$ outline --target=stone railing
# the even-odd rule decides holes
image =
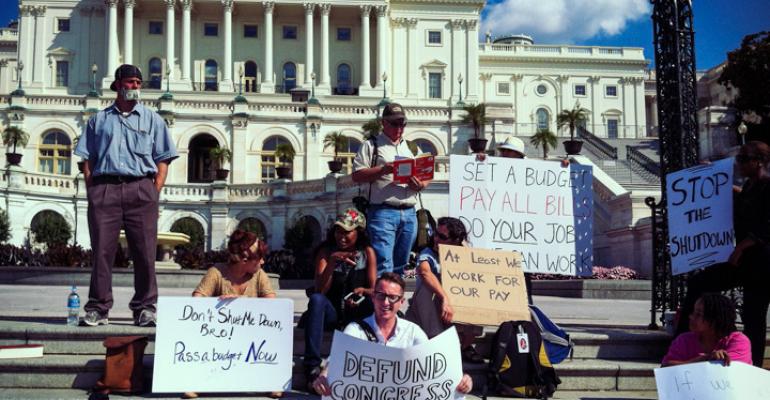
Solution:
[[[287,188],[287,194],[290,196],[301,196],[314,193],[318,194],[323,193],[324,189],[324,181],[322,178],[317,180],[292,182],[288,183]]]
[[[273,194],[273,189],[270,184],[246,184],[228,185],[228,192],[230,200],[235,201],[245,201],[243,200],[254,201],[259,199],[270,198]]]
[[[203,202],[211,200],[212,188],[210,184],[170,184],[163,187],[161,194],[161,201],[182,202]]]
[[[75,182],[76,178],[69,176],[56,175],[28,172],[24,174],[24,182],[26,189],[32,192],[68,195],[75,195],[77,186]]]
[[[17,29],[9,28],[0,28],[0,41],[18,41],[18,35],[19,37],[18,31]]]
[[[82,107],[84,103],[84,100],[82,96],[41,96],[31,95],[26,97],[28,107],[29,106],[63,106]]]
[[[609,57],[614,58],[623,58],[644,60],[643,49],[639,48],[617,47],[579,46],[541,45],[482,43],[478,46],[482,54],[490,55],[511,53],[532,56],[542,55],[544,57],[559,55],[567,57],[576,57],[595,56],[601,58]]]

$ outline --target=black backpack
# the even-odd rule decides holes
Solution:
[[[488,369],[488,379],[482,390],[482,398],[486,400],[488,392],[503,396],[525,398],[548,399],[556,391],[556,387],[561,383],[546,354],[539,330],[531,321],[508,321],[501,324],[494,337]],[[520,352],[517,337],[520,333],[528,335],[528,352]]]

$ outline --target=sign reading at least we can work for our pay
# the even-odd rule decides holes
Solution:
[[[153,392],[249,392],[284,391],[291,387],[293,357],[293,302],[289,299],[277,299],[241,298],[222,300],[212,297],[160,297],[158,303],[158,319],[155,344],[153,384]]]
[[[706,165],[700,165],[666,175],[669,233],[669,245],[673,275],[685,273],[698,268],[705,267],[721,262],[727,261],[734,248],[733,207],[733,192],[732,187],[734,158],[729,158]]]
[[[477,162],[475,156],[451,155],[450,160],[450,185],[449,214],[463,221],[469,232],[469,239],[474,247],[510,250],[521,252],[524,272],[543,273],[566,275],[590,275],[593,267],[593,182],[592,167],[573,163],[566,167],[555,161],[487,157],[485,161]]]

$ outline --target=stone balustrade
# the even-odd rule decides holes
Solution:
[[[633,60],[644,60],[644,56],[642,48],[583,46],[538,45],[514,44],[505,44],[485,43],[479,45],[480,56],[506,56],[512,53],[524,57],[551,57],[555,56],[569,58],[582,58],[587,56],[599,58],[619,58]]]

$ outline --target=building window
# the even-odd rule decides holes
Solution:
[[[283,67],[283,92],[288,93],[292,89],[296,88],[296,68],[295,64],[291,62],[286,62]]]
[[[245,38],[257,38],[258,36],[258,26],[256,25],[252,25],[246,24],[248,25],[244,25],[244,34],[243,34]]]
[[[283,39],[289,39],[293,40],[297,39],[297,26],[289,25],[284,25],[282,29],[283,29]]]
[[[426,154],[437,155],[437,150],[433,143],[426,139],[417,139],[412,141],[419,149],[422,154]]]
[[[70,19],[68,18],[57,18],[57,31],[60,32],[69,32],[70,30]]]
[[[70,175],[71,155],[72,147],[71,142],[68,136],[62,132],[58,131],[53,131],[44,135],[42,142],[39,147],[39,154],[38,171],[44,173],[66,175]]]
[[[609,85],[607,86],[606,87],[606,96],[611,97],[617,97],[617,86],[613,85]]]
[[[215,172],[216,166],[211,157],[210,152],[212,148],[220,147],[218,141],[213,136],[204,133],[196,135],[190,142],[189,146],[188,165],[188,183],[194,183],[213,182],[215,178]]]
[[[544,95],[546,94],[548,90],[546,85],[542,84],[539,84],[536,88],[536,93],[539,95]]]
[[[244,76],[244,91],[253,93],[257,91],[257,79],[256,81],[257,73],[257,64],[253,61],[247,61],[244,66],[245,73]]]
[[[540,130],[545,130],[549,129],[549,114],[547,110],[543,108],[541,108],[536,111],[537,125],[537,129]]]
[[[344,27],[346,28],[337,28],[337,40],[340,41],[351,41],[352,35],[352,33],[351,28]]]
[[[442,32],[440,31],[429,31],[427,32],[427,36],[428,44],[431,45],[441,45],[442,43]]]
[[[508,82],[498,82],[496,88],[497,86],[497,94],[502,95],[509,95],[510,93],[510,83]]]
[[[276,136],[267,138],[263,145],[261,153],[261,176],[262,182],[268,182],[277,178],[275,167],[282,165],[280,161],[275,155],[275,149],[280,144],[289,144],[288,140],[284,138]]]
[[[150,59],[148,67],[149,77],[149,81],[147,85],[149,89],[161,89],[162,73],[162,62],[160,58],[155,57]]]
[[[616,119],[608,119],[607,122],[607,132],[608,138],[612,138],[613,139],[618,138],[618,120]]]
[[[343,162],[343,170],[348,174],[352,173],[353,169],[353,161],[357,153],[360,148],[361,144],[358,140],[351,138],[347,138],[347,143],[345,147],[338,153],[337,159]]]
[[[149,34],[152,35],[162,35],[163,33],[163,22],[161,21],[149,21]]]
[[[210,59],[205,62],[205,78],[204,91],[218,91],[218,63],[214,60]]]
[[[336,94],[344,95],[348,95],[352,94],[351,79],[351,69],[349,65],[344,63],[337,66],[337,81]]]
[[[56,87],[68,87],[68,82],[69,62],[67,61],[56,61]]]
[[[218,36],[218,24],[216,23],[204,23],[204,36],[209,36],[214,37]]]
[[[442,98],[442,86],[441,88],[442,80],[442,73],[429,73],[429,98]]]
[[[574,86],[574,95],[577,96],[586,96],[586,85],[582,84],[578,84]]]

